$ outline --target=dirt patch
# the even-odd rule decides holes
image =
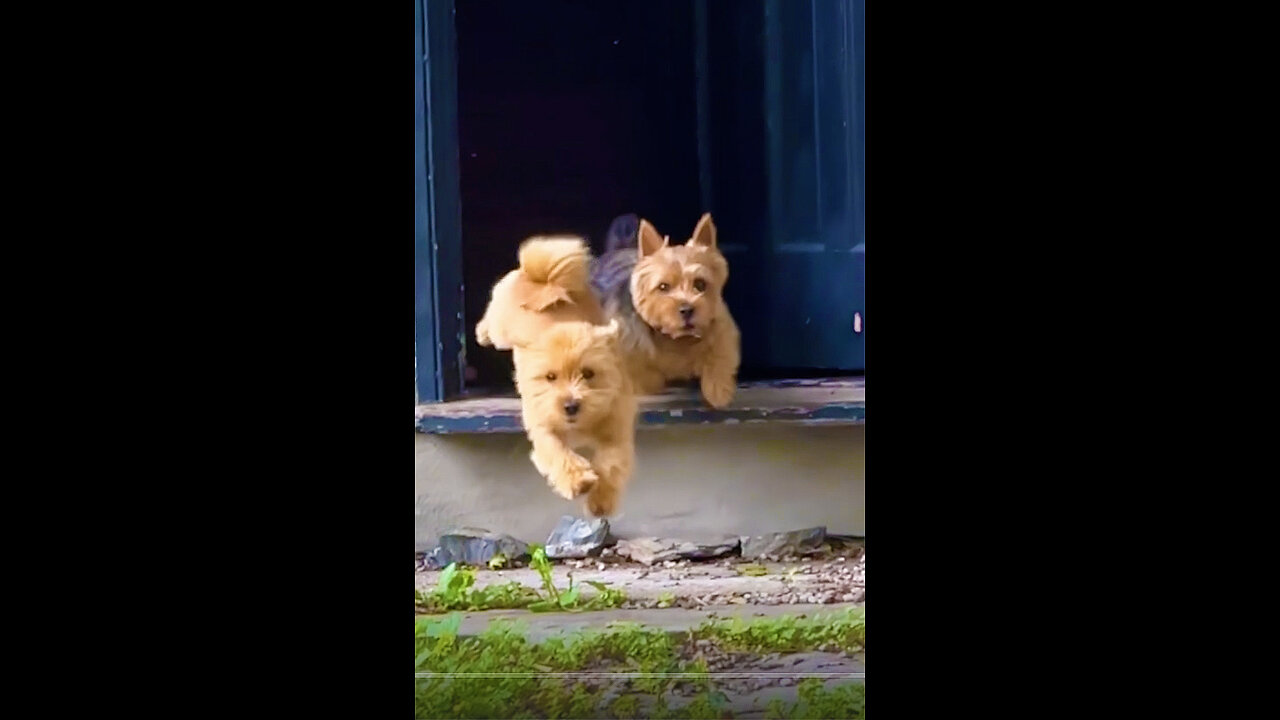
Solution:
[[[864,682],[865,660],[863,654],[820,650],[782,654],[760,654],[724,651],[709,639],[683,645],[680,652],[684,660],[705,659],[709,670],[707,681],[711,690],[724,694],[725,708],[739,718],[763,717],[770,702],[777,698],[790,705],[798,700],[796,685],[809,678],[817,678],[829,689],[838,686]],[[640,707],[647,711],[653,707],[655,700],[652,694],[639,691],[632,681],[621,677],[605,679],[584,682],[590,689],[606,688],[604,706],[625,695],[636,695]],[[668,705],[678,706],[706,691],[708,687],[692,680],[675,680],[667,694]],[[627,666],[607,661],[583,670],[601,673],[626,672]]]

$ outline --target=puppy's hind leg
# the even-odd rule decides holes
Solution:
[[[492,347],[498,350],[511,350],[513,346],[511,342],[492,324],[487,315],[477,323],[475,331],[477,342],[480,346],[488,347]]]

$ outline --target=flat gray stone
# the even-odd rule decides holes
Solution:
[[[563,515],[545,542],[545,551],[548,557],[553,559],[584,558],[598,553],[612,541],[608,521],[603,518],[588,520]]]
[[[619,541],[615,551],[618,555],[647,565],[677,559],[703,559],[712,558],[727,554],[738,548],[740,539],[731,536],[715,542],[696,542],[685,540],[650,537],[645,537]]]
[[[522,559],[528,556],[528,544],[509,535],[496,533],[480,528],[458,528],[440,536],[439,546],[426,556],[426,566],[430,569],[442,568],[453,562],[476,566],[481,566],[500,553],[508,560]]]
[[[787,555],[804,555],[819,551],[826,534],[825,526],[806,529],[752,536],[742,536],[741,541],[741,553],[743,558],[754,559],[766,555],[774,558]]]
[[[421,562],[420,569],[425,570],[439,570],[450,564],[449,553],[439,546],[428,553],[424,554]]]

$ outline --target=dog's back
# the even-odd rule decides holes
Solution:
[[[626,214],[617,217],[612,222],[606,236],[604,253],[592,262],[590,273],[591,286],[603,303],[620,288],[628,288],[630,275],[637,261],[639,217],[634,214]]]
[[[623,214],[613,220],[606,235],[605,252],[592,262],[590,273],[591,286],[603,307],[605,317],[619,319],[621,326],[620,343],[627,354],[651,352],[651,348],[644,341],[648,337],[647,326],[637,313],[633,305],[630,287],[631,274],[638,261],[638,235],[640,218],[635,214]]]
[[[509,273],[494,286],[488,307],[476,327],[477,340],[482,345],[491,345],[501,351],[531,344],[554,324],[562,322],[586,322],[598,325],[604,322],[603,311],[589,284],[590,251],[580,237],[534,237],[522,244],[518,253],[520,266]]]

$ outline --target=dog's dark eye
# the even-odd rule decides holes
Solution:
[[[544,377],[548,381],[555,381],[556,379],[556,375],[554,372],[550,372]]]
[[[589,368],[583,368],[581,372],[583,378],[588,380],[594,377],[594,371]]]
[[[658,290],[662,292],[667,292],[670,288],[669,284],[664,282],[658,285]]]
[[[705,291],[707,284],[703,279],[699,278],[694,280],[693,286],[696,291],[701,292]]]

